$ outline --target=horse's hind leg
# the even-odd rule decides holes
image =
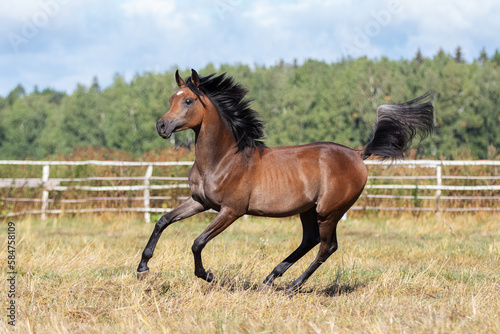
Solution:
[[[301,276],[294,281],[288,291],[297,291],[303,283],[315,272],[318,267],[328,259],[328,257],[336,251],[338,247],[336,233],[337,224],[344,213],[337,213],[325,219],[318,219],[320,241],[320,245],[318,253],[316,257],[311,264]]]
[[[297,249],[282,262],[276,266],[272,272],[267,276],[263,283],[271,286],[275,278],[283,275],[285,271],[289,268],[320,242],[319,230],[318,225],[316,208],[314,207],[309,210],[300,214],[303,230],[303,238],[301,243]]]

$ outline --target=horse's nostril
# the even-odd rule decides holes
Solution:
[[[158,121],[156,125],[157,131],[160,134],[165,131],[165,124],[162,120]]]

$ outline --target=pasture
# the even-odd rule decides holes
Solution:
[[[136,270],[142,251],[154,225],[144,223],[140,216],[114,215],[63,217],[50,217],[45,222],[35,218],[15,218],[17,248],[16,325],[17,333],[331,333],[357,332],[368,333],[473,333],[500,332],[500,214],[445,215],[424,214],[417,217],[411,215],[389,218],[372,213],[368,216],[340,221],[338,230],[339,250],[325,262],[294,297],[287,296],[283,290],[305,270],[317,252],[317,247],[275,281],[275,289],[260,290],[262,279],[300,243],[302,231],[299,219],[242,218],[207,245],[203,253],[204,265],[215,273],[218,283],[208,283],[195,277],[191,244],[215,215],[207,213],[176,223],[164,231],[150,264],[151,273],[144,282],[136,280]],[[2,222],[2,242],[1,301],[3,314],[7,305],[6,236],[7,222]],[[0,332],[11,332],[12,328],[1,315]]]

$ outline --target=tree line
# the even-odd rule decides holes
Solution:
[[[376,121],[376,109],[380,104],[401,103],[431,91],[435,110],[436,132],[423,142],[414,142],[416,156],[442,159],[465,158],[498,159],[500,144],[500,55],[498,51],[490,58],[483,52],[473,63],[465,63],[458,48],[454,56],[441,51],[431,58],[422,57],[419,51],[412,60],[366,59],[346,59],[333,63],[309,59],[300,65],[281,62],[273,66],[223,65],[216,69],[211,63],[197,72],[201,75],[226,72],[249,90],[248,97],[253,100],[252,105],[266,123],[266,144],[270,146],[302,144],[317,141],[331,141],[355,148],[360,148],[369,141]],[[168,111],[168,99],[176,90],[173,70],[162,73],[146,73],[136,76],[128,83],[121,75],[115,75],[113,83],[102,90],[96,77],[90,86],[78,85],[71,95],[47,88],[41,91],[37,87],[29,94],[20,84],[5,97],[0,97],[0,159],[43,159],[50,155],[70,153],[77,148],[93,146],[129,152],[137,156],[169,146],[191,146],[194,142],[194,134],[190,131],[178,133],[169,141],[162,140],[156,133],[155,122]],[[183,78],[191,73],[187,69],[181,72]]]

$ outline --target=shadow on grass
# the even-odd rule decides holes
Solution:
[[[325,288],[321,289],[301,289],[300,293],[307,293],[311,294],[313,293],[324,296],[329,297],[333,297],[352,293],[356,291],[361,288],[365,287],[368,284],[365,282],[357,282],[345,284],[337,282],[335,282]]]
[[[215,282],[204,282],[202,290],[205,293],[217,290],[223,290],[227,292],[236,293],[244,291],[249,291],[284,294],[291,296],[298,294],[313,294],[325,297],[334,297],[352,293],[366,286],[369,283],[357,280],[353,281],[348,279],[342,279],[342,272],[338,272],[336,277],[330,285],[324,286],[318,286],[308,287],[306,282],[305,286],[296,291],[289,290],[291,282],[285,282],[278,284],[274,284],[270,286],[265,285],[256,280],[251,277],[233,276],[228,273],[220,273]],[[162,274],[151,275],[149,282],[158,282],[145,291],[151,293],[151,289],[155,289],[161,295],[166,294],[171,288],[171,286]]]
[[[291,283],[285,283],[269,286],[262,283],[257,283],[249,277],[227,277],[222,276],[214,283],[208,283],[207,289],[223,289],[230,292],[253,291],[282,293],[292,296],[297,294],[314,294],[327,297],[333,297],[352,293],[366,286],[369,283],[358,281],[343,283],[337,279],[332,283],[325,287],[307,287],[307,283],[297,291],[293,291],[289,290]]]

